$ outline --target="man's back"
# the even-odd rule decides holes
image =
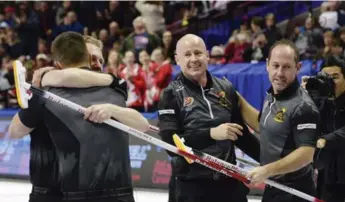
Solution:
[[[59,104],[50,101],[45,103],[44,114],[44,121],[47,126],[54,144],[56,148],[60,164],[59,169],[62,191],[78,191],[108,189],[122,188],[131,187],[131,178],[128,145],[128,137],[125,133],[105,124],[95,124],[83,119],[83,115]],[[109,103],[121,106],[125,106],[125,98],[120,94],[109,88],[65,89],[67,88],[52,88],[48,90],[55,94],[85,107],[96,104]]]
[[[34,95],[28,102],[29,107],[26,109],[21,109],[17,114],[18,120],[11,121],[11,127],[15,127],[12,124],[20,122],[22,123],[16,127],[18,129],[22,125],[28,128],[35,128],[29,132],[21,135],[30,134],[30,180],[33,186],[39,187],[54,188],[58,186],[58,166],[59,166],[55,148],[49,135],[49,132],[46,126],[42,124],[43,118],[42,114],[40,113],[42,108],[40,104],[41,99],[38,95]],[[10,129],[10,134],[14,137],[17,133]]]
[[[58,162],[55,149],[51,139],[50,139],[47,128],[44,126],[39,126],[33,130],[30,134],[31,141],[30,142],[30,177],[31,183],[35,186],[51,188],[55,188],[58,184]]]

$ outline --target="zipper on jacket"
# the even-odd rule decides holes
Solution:
[[[205,95],[205,94],[204,90],[202,86],[200,86],[201,88],[203,98],[206,102],[208,106],[211,119],[212,118],[213,120],[214,117],[210,102],[208,101]]]
[[[267,118],[268,118],[271,113],[272,107],[272,106],[275,102],[276,101],[275,98],[273,98],[273,102],[269,104],[269,112],[266,116],[264,120],[264,125],[266,125]]]

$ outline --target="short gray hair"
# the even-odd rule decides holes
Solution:
[[[144,23],[142,24],[146,25],[145,22],[144,18],[141,16],[139,16],[135,18],[132,23],[133,26],[138,23]]]

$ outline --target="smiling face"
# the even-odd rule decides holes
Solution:
[[[119,53],[117,52],[118,51],[112,50],[109,52],[108,61],[111,65],[112,64],[117,64],[117,63],[119,60]]]
[[[149,65],[150,59],[150,55],[149,57],[148,53],[144,50],[140,52],[139,55],[139,62],[143,65]]]
[[[93,69],[98,70],[102,70],[103,64],[104,64],[104,60],[103,55],[101,49],[94,44],[90,43],[86,43],[86,44],[90,58],[90,65],[92,68]]]
[[[324,36],[324,42],[325,46],[331,46],[334,40],[334,35],[332,31],[327,31],[326,33],[325,31],[323,38]]]
[[[203,41],[200,37],[193,35],[189,34],[179,39],[181,40],[177,43],[176,54],[175,59],[177,64],[180,66],[183,73],[186,77],[195,80],[199,80],[206,72],[208,65],[209,55],[206,49],[205,43]]]
[[[270,57],[267,62],[267,69],[270,81],[272,85],[275,94],[279,94],[284,90],[292,83],[293,83],[296,78],[302,64],[298,63],[297,64],[295,52],[291,47],[287,45],[282,44],[274,47],[271,51]]]
[[[135,62],[135,56],[133,52],[131,51],[127,51],[125,54],[124,58],[123,60],[126,65],[129,66],[133,65]]]
[[[161,63],[164,61],[164,57],[162,49],[158,48],[154,50],[151,55],[151,60],[155,61],[155,62],[160,64]]]
[[[165,31],[163,34],[163,43],[166,45],[170,44],[172,41],[172,33],[169,31]]]

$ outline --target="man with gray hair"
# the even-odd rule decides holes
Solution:
[[[160,40],[158,36],[154,34],[148,32],[146,29],[145,23],[142,17],[138,16],[133,22],[133,24],[134,32],[129,35],[125,40],[121,49],[121,54],[124,54],[126,51],[131,50],[135,52],[136,58],[138,58],[138,55],[141,50],[146,50],[150,55],[154,49],[160,46]]]

